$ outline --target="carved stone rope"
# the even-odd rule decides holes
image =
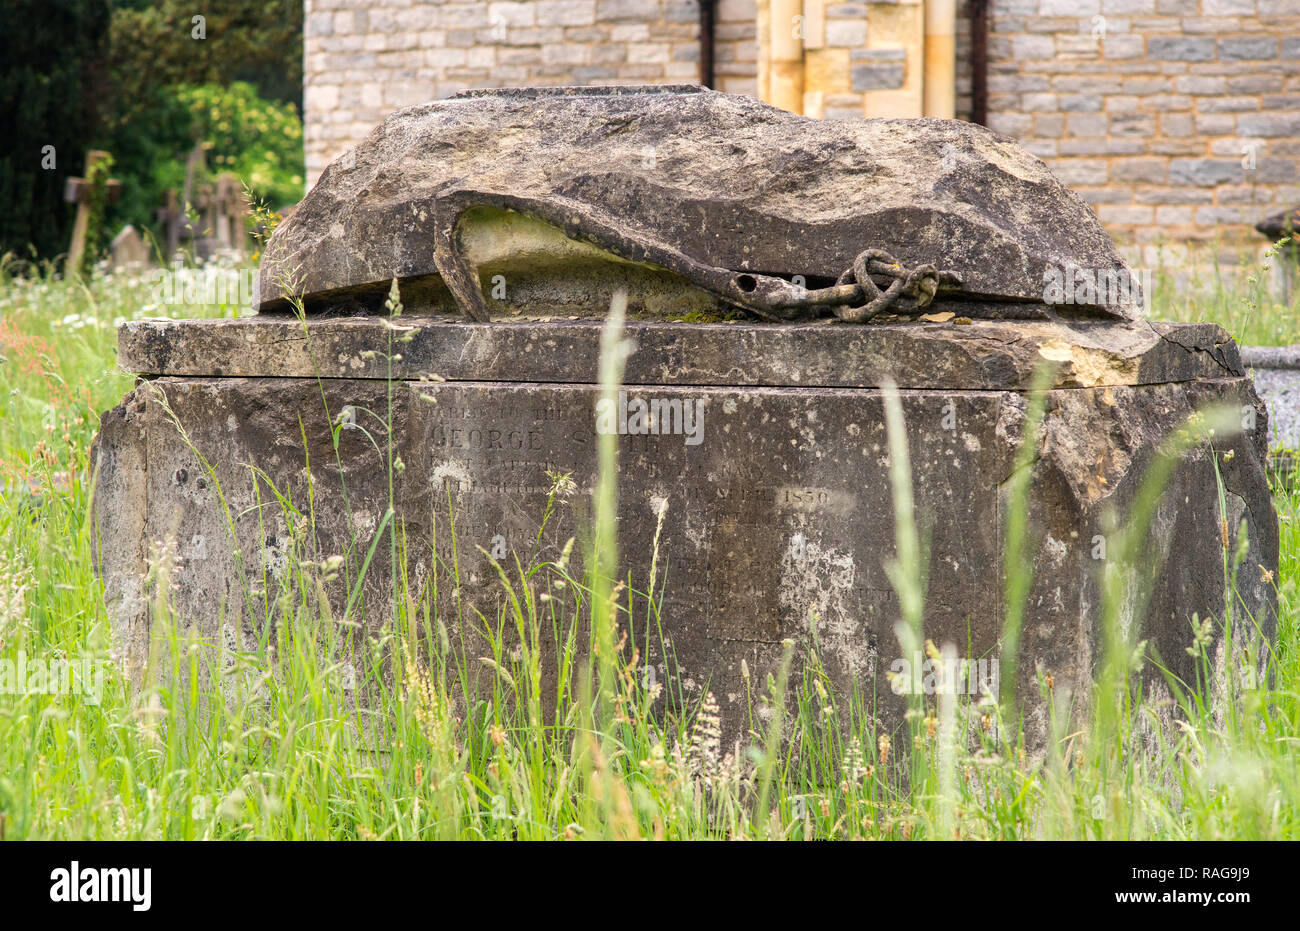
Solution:
[[[860,253],[831,287],[811,290],[798,287],[783,279],[745,274],[732,277],[733,293],[743,305],[767,319],[792,320],[810,316],[814,307],[830,307],[837,318],[847,322],[864,323],[887,311],[906,314],[919,312],[931,303],[940,287],[959,287],[962,281],[954,271],[937,269],[933,264],[923,264],[909,269],[884,250],[869,249]],[[891,279],[883,291],[875,280],[876,276]]]
[[[938,270],[933,264],[924,264],[908,269],[887,252],[879,249],[869,249],[857,255],[852,266],[841,274],[834,289],[837,293],[846,285],[853,285],[853,294],[848,300],[835,300],[833,306],[836,317],[849,322],[865,322],[887,310],[902,313],[915,313],[931,303],[940,285],[957,285],[961,282],[955,272]],[[872,276],[884,276],[893,279],[882,292]]]

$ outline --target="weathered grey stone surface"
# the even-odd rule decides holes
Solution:
[[[682,676],[688,704],[712,690],[723,709],[725,742],[744,736],[746,696],[774,670],[784,638],[819,647],[830,680],[844,697],[857,692],[886,731],[900,726],[907,701],[883,684],[899,653],[897,599],[884,570],[895,548],[882,387],[901,385],[917,512],[927,542],[925,635],[974,659],[999,660],[1009,479],[1022,443],[1033,444],[1030,518],[1034,576],[1016,681],[1032,740],[1043,740],[1046,710],[1034,676],[1049,671],[1058,689],[1084,690],[1097,664],[1108,513],[1125,514],[1156,450],[1192,412],[1213,401],[1240,411],[1243,429],[1187,456],[1157,511],[1147,552],[1152,574],[1123,621],[1173,674],[1193,682],[1191,616],[1220,617],[1225,602],[1224,551],[1245,533],[1250,551],[1236,594],[1265,637],[1273,636],[1278,535],[1263,464],[1267,418],[1232,340],[1215,325],[1152,325],[1136,315],[1130,275],[1088,206],[1010,139],[952,120],[820,122],[698,88],[567,88],[480,92],[397,112],[329,170],[269,244],[260,275],[261,314],[252,320],[128,322],[120,332],[120,363],[150,377],[104,420],[94,451],[96,554],[121,651],[138,677],[150,640],[144,581],[150,544],[172,539],[181,567],[174,579],[177,614],[209,643],[231,649],[275,635],[263,625],[293,556],[345,556],[348,571],[325,589],[337,617],[392,501],[406,550],[377,546],[359,598],[361,624],[373,632],[393,619],[397,569],[416,592],[438,590],[436,617],[482,676],[481,619],[495,620],[506,602],[485,550],[529,564],[558,557],[565,541],[587,529],[601,426],[619,431],[621,569],[642,589],[654,563],[662,599],[655,627],[628,633],[661,680]],[[635,345],[615,415],[596,410],[601,317],[615,289],[629,292]],[[892,305],[870,328],[823,320],[780,326],[725,320],[735,307],[778,321],[809,312],[803,287],[826,290],[844,320],[865,320],[871,291],[907,275],[915,306]],[[1023,437],[1026,394],[1043,362],[1055,364],[1042,432]],[[570,474],[576,490],[542,526],[548,496],[559,474]],[[378,317],[391,278],[401,279],[405,316]],[[1078,303],[1045,304],[1053,274]],[[637,405],[655,410],[655,432],[638,429]],[[287,292],[304,296],[302,319],[285,315]],[[311,510],[311,534],[291,522]]]
[[[947,322],[880,325],[867,330],[829,323],[778,326],[678,323],[632,323],[627,331],[641,349],[629,361],[625,380],[631,384],[878,387],[886,376],[904,388],[1022,390],[1030,388],[1036,369],[1046,361],[1056,362],[1055,387],[1151,384],[1243,375],[1238,350],[1226,331],[1214,324],[1113,324],[975,320],[965,326]],[[307,329],[299,321],[261,317],[237,319],[131,321],[119,333],[119,362],[126,370],[154,375],[253,376],[271,373],[338,378],[415,378],[432,375],[458,380],[561,382],[596,378],[601,326],[595,322],[563,320],[540,323],[430,323],[422,318],[401,318],[388,330],[382,318],[313,319]],[[388,339],[407,339],[397,345],[401,359],[389,360]]]
[[[1247,347],[1242,350],[1243,361],[1254,379],[1256,389],[1269,412],[1269,439],[1271,447],[1282,447],[1292,450],[1300,449],[1300,345],[1278,347]]]
[[[635,584],[646,584],[659,509],[666,504],[659,560],[662,634],[637,626],[633,640],[663,680],[679,665],[690,701],[711,689],[722,706],[727,741],[744,735],[742,660],[760,685],[775,666],[785,637],[805,648],[816,633],[830,678],[844,696],[859,688],[886,730],[900,726],[906,702],[884,684],[884,674],[899,656],[897,600],[882,567],[895,551],[880,376],[892,370],[917,386],[902,392],[919,519],[928,537],[925,635],[986,659],[999,657],[1007,484],[1021,437],[1028,363],[1045,355],[1071,360],[1093,330],[1068,343],[1069,330],[979,323],[966,327],[775,328],[763,325],[640,327],[629,396],[704,404],[698,444],[684,434],[621,436],[619,524],[624,560]],[[141,541],[175,536],[185,567],[176,577],[179,616],[213,642],[225,642],[223,615],[247,644],[260,633],[262,567],[282,573],[290,538],[278,508],[256,508],[250,462],[304,509],[310,472],[319,554],[340,553],[359,563],[390,499],[385,462],[359,430],[343,430],[336,461],[330,423],[345,406],[385,412],[388,387],[374,367],[352,361],[388,338],[382,319],[307,322],[322,351],[297,344],[276,357],[263,350],[285,335],[268,321],[129,326],[122,333],[123,358],[148,370],[171,372],[144,384],[104,418],[93,461],[100,471],[96,513],[100,562],[117,634],[134,666],[142,664],[148,627],[140,586],[145,568]],[[571,472],[578,490],[546,527],[537,556],[549,560],[580,529],[596,474],[595,359],[588,325],[525,324],[491,327],[402,320],[417,336],[401,348],[408,365],[393,396],[394,441],[405,467],[396,480],[397,514],[406,526],[412,586],[440,581],[439,618],[479,656],[472,607],[493,618],[504,598],[482,548],[501,542],[526,561],[533,554],[552,472]],[[1033,676],[1051,671],[1058,689],[1085,687],[1101,644],[1097,547],[1108,507],[1126,508],[1158,443],[1196,407],[1213,399],[1258,411],[1259,404],[1231,346],[1215,327],[1170,326],[1122,367],[1098,366],[1103,378],[1062,377],[1052,392],[1032,474],[1031,538],[1037,543],[1018,683],[1031,731],[1041,735],[1046,710]],[[1216,443],[1229,512],[1221,515],[1214,463],[1206,449],[1189,456],[1157,512],[1150,551],[1154,574],[1147,613],[1131,622],[1173,672],[1192,681],[1190,617],[1220,616],[1224,602],[1222,520],[1249,537],[1251,553],[1239,579],[1242,601],[1271,637],[1274,595],[1259,569],[1277,570],[1278,529],[1262,467],[1264,416],[1254,432]],[[365,590],[365,623],[376,627],[393,615],[387,546],[378,547]],[[236,521],[232,542],[211,481],[153,392],[161,392],[198,451],[212,464]],[[452,562],[449,509],[455,513],[460,601],[442,567]],[[446,383],[416,380],[425,359],[440,364]],[[1120,370],[1139,380],[1153,365],[1163,374],[1142,384],[1116,384]],[[347,596],[340,583],[328,590],[338,612]],[[771,332],[799,332],[805,339],[767,341]],[[731,368],[731,360],[747,357],[755,368]],[[521,343],[483,343],[501,333]],[[575,352],[562,374],[555,363]]]
[[[824,121],[794,115],[746,98],[689,87],[587,88],[478,91],[397,111],[354,150],[334,162],[268,245],[260,279],[261,309],[283,309],[286,293],[303,293],[309,313],[378,312],[391,277],[402,279],[410,311],[458,309],[480,321],[532,307],[602,314],[615,287],[628,289],[632,312],[653,316],[730,306],[754,310],[762,301],[795,293],[794,275],[810,289],[831,285],[865,249],[883,249],[908,268],[931,264],[959,275],[961,285],[940,281],[939,299],[962,313],[960,298],[979,298],[971,313],[1040,311],[1046,271],[1077,268],[1132,278],[1090,207],[1013,140],[966,122],[927,119]],[[1128,293],[1099,295],[1055,309],[1062,315],[1132,317],[1137,307]]]

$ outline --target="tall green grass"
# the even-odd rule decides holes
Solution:
[[[1265,250],[1262,256],[1239,249],[1227,249],[1215,242],[1177,250],[1178,256],[1157,247],[1156,261],[1151,269],[1151,293],[1148,314],[1152,319],[1185,322],[1215,322],[1225,327],[1241,345],[1275,346],[1300,343],[1300,252],[1290,239],[1282,239]]]
[[[414,545],[393,516],[345,562],[304,546],[293,550],[282,583],[261,600],[263,639],[227,653],[197,643],[193,618],[177,617],[169,603],[172,562],[156,558],[149,577],[154,619],[153,684],[136,694],[116,670],[106,614],[91,572],[86,453],[98,412],[115,404],[132,382],[112,369],[112,326],[59,322],[131,316],[149,299],[144,284],[99,277],[85,288],[48,279],[4,281],[0,374],[0,657],[92,656],[104,661],[104,691],[97,705],[80,695],[0,694],[0,837],[21,838],[494,838],[1280,838],[1300,836],[1300,683],[1295,576],[1300,545],[1300,496],[1278,492],[1282,540],[1278,647],[1263,685],[1216,704],[1183,694],[1181,713],[1142,693],[1134,673],[1134,649],[1115,625],[1115,607],[1142,544],[1142,519],[1129,522],[1105,587],[1109,648],[1082,727],[1062,708],[1045,752],[1027,750],[1008,701],[916,698],[902,731],[878,733],[863,695],[835,692],[814,643],[787,643],[780,667],[748,678],[751,728],[739,752],[720,745],[718,709],[711,696],[689,703],[674,676],[647,680],[636,650],[655,634],[656,604],[664,580],[620,577],[615,528],[617,438],[605,437],[592,526],[553,562],[518,556],[496,561],[504,599],[500,615],[461,617],[484,635],[482,651],[441,622],[438,599],[452,599],[458,564],[441,564],[441,583],[416,591],[401,571]],[[920,543],[912,523],[904,421],[896,393],[885,392],[898,533],[889,573],[903,607],[899,646],[943,653],[927,640]],[[381,545],[394,553],[395,612],[381,624],[330,604],[323,589],[341,572],[354,587],[366,554]],[[601,390],[616,391],[623,350],[617,306],[606,334]],[[267,505],[310,526],[313,503],[288,501],[265,484]],[[545,514],[572,507],[572,485],[558,475]],[[1173,438],[1161,462],[1171,465],[1196,435]],[[1008,606],[1025,596],[1028,578],[1008,578]],[[1025,553],[1029,544],[1013,515],[1010,549]],[[391,473],[397,468],[387,436],[375,434]],[[1014,646],[1018,615],[1011,609],[1003,637]],[[1012,515],[1023,509],[1027,487],[1019,487]],[[1188,647],[1204,647],[1189,629]]]

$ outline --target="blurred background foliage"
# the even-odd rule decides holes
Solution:
[[[263,99],[252,84],[239,81],[230,84],[170,85],[160,89],[135,120],[123,123],[104,146],[114,153],[117,177],[125,181],[123,196],[115,214],[116,224],[131,223],[142,229],[155,227],[155,213],[168,189],[180,192],[184,185],[187,155],[196,142],[204,142],[209,177],[222,172],[235,173],[258,198],[277,208],[298,202],[303,192],[302,125],[295,105]]]
[[[205,144],[209,173],[236,173],[255,196],[275,209],[295,203],[303,194],[301,105],[302,5],[298,0],[207,0],[200,9],[190,0],[5,0],[0,10],[0,125],[5,126],[4,156],[0,163],[0,253],[11,251],[23,257],[53,258],[67,249],[74,209],[62,199],[65,178],[81,174],[87,149],[106,148],[114,157],[113,176],[123,182],[122,200],[107,210],[109,237],[127,222],[158,235],[157,212],[166,191],[183,187],[186,157],[197,141]],[[54,169],[42,168],[43,146],[55,145],[58,160]],[[203,16],[201,39],[194,17]]]
[[[5,0],[0,5],[0,163],[0,253],[11,250],[29,257],[29,245],[44,257],[67,249],[73,209],[62,200],[65,177],[82,173],[86,149],[93,148],[104,87],[110,12],[108,0]]]

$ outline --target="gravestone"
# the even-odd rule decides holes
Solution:
[[[92,169],[96,164],[108,158],[110,153],[99,150],[91,150],[86,153],[84,177],[70,177],[65,180],[64,202],[77,204],[73,231],[65,267],[71,269],[81,269],[91,218],[95,186],[91,179]],[[107,179],[104,184],[104,201],[108,204],[116,203],[122,197],[122,183],[118,179]]]
[[[663,592],[657,629],[633,637],[660,681],[680,673],[687,702],[715,693],[728,741],[745,733],[745,701],[775,668],[785,640],[818,645],[831,683],[845,696],[857,689],[884,730],[900,727],[908,701],[885,682],[900,660],[898,601],[884,567],[895,551],[883,389],[896,383],[906,421],[917,518],[927,538],[924,636],[985,661],[1000,656],[1008,489],[1022,442],[1035,443],[1030,485],[1033,574],[1015,686],[1031,729],[1041,740],[1046,713],[1036,676],[1049,672],[1060,690],[1086,688],[1102,649],[1099,578],[1111,508],[1125,515],[1158,448],[1196,409],[1215,401],[1240,412],[1243,429],[1193,449],[1176,472],[1153,522],[1147,608],[1127,621],[1174,673],[1194,682],[1191,618],[1222,615],[1224,548],[1249,541],[1237,602],[1267,639],[1274,631],[1278,531],[1263,467],[1266,418],[1233,342],[1217,325],[1147,323],[1131,275],[1087,206],[1013,141],[971,124],[938,120],[818,122],[743,99],[692,88],[585,88],[475,93],[397,112],[329,170],[270,241],[260,269],[260,314],[243,320],[129,321],[119,332],[120,365],[149,378],[104,416],[95,449],[97,562],[123,657],[139,677],[150,633],[145,584],[149,542],[172,536],[185,568],[176,578],[176,611],[212,644],[259,637],[248,592],[282,570],[294,541],[277,510],[259,506],[248,463],[303,507],[310,491],[319,552],[361,560],[391,500],[387,459],[348,418],[390,409],[399,471],[391,477],[413,591],[439,584],[438,620],[483,656],[475,612],[494,619],[505,599],[488,556],[553,559],[582,527],[602,430],[619,434],[619,533],[625,569],[643,587],[654,563]],[[615,290],[629,294],[631,353],[617,405],[597,408],[601,319]],[[368,626],[394,616],[388,545],[377,547],[362,596]],[[1023,436],[1029,389],[1043,363],[1052,363],[1044,422],[1037,436]],[[542,515],[557,474],[569,474],[576,490],[543,528]],[[379,315],[392,278],[401,280],[404,316]],[[340,613],[348,593],[335,581],[327,593]],[[285,289],[302,296],[300,321]]]
[[[1273,242],[1286,237],[1294,238],[1297,227],[1300,223],[1300,207],[1293,207],[1273,213],[1263,219],[1255,226],[1256,230]]]
[[[1292,451],[1288,458],[1295,458],[1294,451],[1300,450],[1300,345],[1271,347],[1247,347],[1242,350],[1243,358],[1254,379],[1255,385],[1269,412],[1269,447]]]
[[[133,225],[124,226],[109,244],[109,268],[118,269],[138,268],[149,264],[152,257],[152,252],[148,244]]]
[[[164,205],[157,212],[157,218],[162,227],[168,257],[173,256],[179,251],[190,251],[196,258],[206,260],[218,255],[242,254],[246,244],[246,229],[247,205],[239,178],[224,172],[209,179],[204,144],[198,142],[187,157],[185,181],[180,195],[170,190],[166,193]]]

